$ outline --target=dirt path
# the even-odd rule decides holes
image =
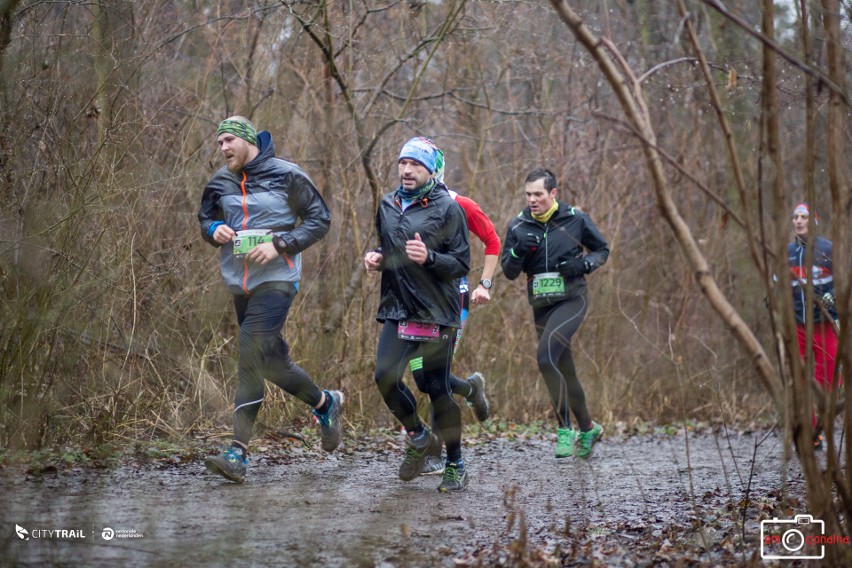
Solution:
[[[440,478],[428,475],[405,484],[395,477],[401,454],[399,438],[351,441],[334,456],[289,445],[287,450],[254,459],[246,485],[230,484],[207,473],[200,461],[166,468],[153,465],[126,465],[110,471],[82,471],[32,477],[10,468],[0,470],[0,487],[4,510],[0,552],[12,565],[139,566],[163,565],[398,566],[445,566],[525,560],[585,564],[626,565],[657,560],[687,559],[704,565],[732,559],[740,562],[759,553],[759,515],[771,509],[782,481],[781,443],[774,434],[724,435],[707,431],[689,434],[688,453],[684,434],[606,437],[590,461],[553,459],[553,439],[510,440],[496,439],[465,448],[471,475],[470,487],[463,494],[441,494],[435,491]],[[750,483],[750,503],[743,542],[733,517]],[[786,475],[792,495],[802,493],[802,478],[794,459]],[[85,538],[44,538],[46,529],[80,530]],[[15,524],[28,530],[29,541],[17,537]],[[117,532],[111,541],[102,537],[105,526]]]

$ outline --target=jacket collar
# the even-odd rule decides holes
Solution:
[[[558,209],[550,219],[549,221],[575,216],[577,215],[577,209],[557,199],[558,205],[559,205]],[[519,216],[528,221],[541,224],[541,223],[533,218],[529,205],[524,209],[523,209]]]

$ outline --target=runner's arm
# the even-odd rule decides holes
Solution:
[[[514,230],[514,220],[508,226],[501,257],[501,264],[504,275],[510,280],[516,279],[522,271],[523,267],[524,256],[515,254],[512,248],[518,244],[518,239]]]

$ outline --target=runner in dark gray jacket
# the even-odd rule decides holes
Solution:
[[[524,189],[528,206],[509,223],[501,260],[504,273],[509,279],[516,279],[522,271],[526,273],[528,298],[532,308],[539,341],[537,352],[538,365],[549,391],[558,419],[556,458],[573,457],[588,458],[592,453],[592,448],[603,432],[601,425],[591,419],[586,403],[584,391],[576,373],[570,342],[587,313],[586,281],[585,276],[605,263],[609,254],[608,244],[588,215],[578,209],[557,200],[556,176],[546,169],[532,171],[527,177]],[[579,429],[571,429],[569,410],[574,414]]]
[[[271,135],[265,131],[258,133],[247,118],[236,116],[222,121],[217,130],[217,141],[228,164],[216,172],[204,190],[198,215],[202,237],[213,246],[220,248],[220,271],[233,299],[240,328],[238,374],[239,382],[235,397],[234,438],[230,448],[221,455],[208,457],[205,462],[208,469],[236,482],[244,482],[248,459],[248,446],[256,417],[264,398],[264,378],[313,407],[321,428],[323,450],[331,452],[338,446],[341,436],[339,416],[343,399],[339,391],[322,391],[304,370],[293,362],[281,332],[301,279],[301,252],[324,237],[330,227],[330,213],[320,194],[306,173],[296,165],[276,157]]]
[[[381,297],[376,319],[383,324],[378,341],[375,380],[387,405],[408,432],[406,456],[399,470],[399,478],[408,481],[420,475],[424,460],[439,442],[418,417],[415,398],[402,381],[409,360],[420,355],[423,361],[423,384],[418,386],[427,392],[433,405],[436,423],[446,445],[447,461],[439,491],[461,491],[466,486],[467,476],[461,453],[461,412],[452,396],[449,378],[456,334],[460,324],[459,279],[469,273],[470,245],[464,211],[433,177],[436,168],[434,147],[415,137],[403,146],[397,163],[401,186],[381,199],[376,218],[379,247],[365,255],[364,261],[367,271],[381,272]]]

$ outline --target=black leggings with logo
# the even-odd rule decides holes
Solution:
[[[537,348],[537,359],[539,368],[548,389],[561,428],[570,428],[569,408],[573,414],[581,430],[586,430],[592,425],[586,402],[583,388],[577,376],[572,354],[571,339],[581,324],[587,312],[587,303],[585,294],[550,306],[534,309],[534,319],[539,341]]]
[[[447,458],[451,461],[461,460],[461,412],[452,395],[449,379],[457,328],[441,327],[441,340],[430,342],[421,342],[399,339],[398,334],[398,321],[386,319],[380,332],[377,351],[375,381],[386,404],[396,418],[410,432],[421,424],[414,395],[402,381],[410,359],[421,355],[423,362],[423,382],[417,386],[427,393],[434,409],[437,428],[446,445]]]

